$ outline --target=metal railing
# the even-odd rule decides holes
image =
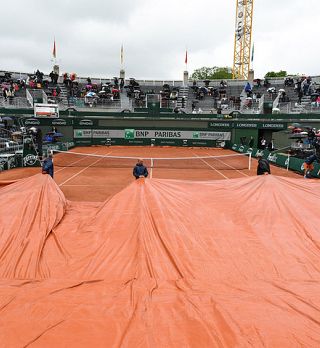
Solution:
[[[7,100],[4,99],[6,98],[0,97],[0,98],[0,106],[7,108],[30,108],[31,106],[27,99],[28,98],[20,97],[7,98]]]
[[[26,97],[31,107],[33,107],[33,98],[29,90],[27,88],[26,91]]]

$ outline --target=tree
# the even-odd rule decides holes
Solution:
[[[219,80],[232,79],[232,75],[231,68],[227,67],[204,67],[197,69],[192,73],[191,78],[195,80]]]
[[[265,75],[266,79],[268,77],[284,77],[288,76],[287,73],[287,71],[280,70],[279,72],[275,72],[273,71],[269,72]]]

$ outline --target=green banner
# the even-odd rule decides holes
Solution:
[[[239,152],[251,152],[252,157],[256,157],[261,154],[265,158],[272,164],[276,165],[280,167],[287,168],[293,171],[303,174],[304,172],[304,159],[297,158],[295,157],[289,156],[285,154],[273,152],[269,152],[268,150],[263,150],[255,148],[248,148],[248,146],[244,146],[236,144],[233,144],[231,147],[232,150]],[[320,163],[314,163],[314,170],[310,173],[315,177],[320,178]]]

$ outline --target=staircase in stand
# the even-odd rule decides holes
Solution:
[[[184,97],[185,102],[184,103],[184,108],[188,107],[187,106],[188,97],[189,91],[189,87],[187,86],[183,86],[179,88],[178,96],[177,100],[177,104],[175,105],[179,108],[182,108],[182,100]]]

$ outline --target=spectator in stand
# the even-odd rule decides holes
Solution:
[[[40,158],[41,160],[42,158],[42,153],[43,155],[42,147],[43,141],[42,136],[42,132],[40,128],[36,128],[35,137],[36,145],[37,143],[38,154]]]
[[[270,83],[268,79],[266,77],[263,84],[264,87],[268,88],[270,85]]]
[[[8,97],[8,92],[9,92],[7,88],[5,86],[3,89],[3,96],[5,100],[6,102]]]
[[[303,92],[300,88],[298,91],[298,104],[301,104],[302,99],[303,95]]]
[[[311,83],[311,78],[309,77],[307,78],[305,78],[302,83],[301,86],[303,94],[304,95],[309,95],[309,91]]]
[[[260,88],[261,86],[261,79],[256,79],[257,87]]]
[[[268,149],[270,152],[274,151],[274,139],[272,139],[268,144]]]
[[[121,92],[124,86],[124,79],[122,78],[120,78],[120,88]]]
[[[313,145],[316,135],[315,133],[315,129],[310,128],[309,127],[307,136],[308,142],[308,144]]]
[[[266,147],[266,139],[263,137],[261,137],[260,142],[260,149],[264,150]]]
[[[254,144],[254,138],[251,136],[248,144],[250,148],[253,148]]]
[[[62,89],[58,86],[56,86],[56,90],[57,96],[60,96],[61,90]]]
[[[247,93],[247,97],[250,97],[252,93],[252,88],[249,82],[247,82],[245,86],[245,92]]]
[[[50,79],[51,79],[51,83],[54,84],[55,82],[55,75],[54,71],[51,71],[49,75]]]

